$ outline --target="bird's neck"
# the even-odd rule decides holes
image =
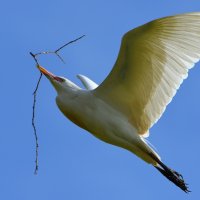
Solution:
[[[63,103],[67,101],[71,101],[71,99],[75,99],[77,95],[78,95],[81,90],[80,88],[70,87],[65,87],[64,89],[62,88],[59,90],[57,90],[57,99],[59,99],[59,101]]]
[[[87,129],[86,128],[82,119],[80,116],[81,110],[85,107],[83,101],[81,105],[80,102],[82,98],[83,95],[84,97],[84,91],[82,90],[71,90],[69,91],[64,92],[66,93],[62,93],[57,96],[56,101],[58,107],[63,114],[74,123],[79,126],[85,129]]]

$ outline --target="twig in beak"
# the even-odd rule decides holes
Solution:
[[[36,57],[43,54],[54,54],[64,63],[65,63],[63,58],[57,53],[61,50],[62,50],[62,49],[70,44],[71,44],[83,38],[84,37],[86,36],[84,35],[80,36],[80,37],[65,44],[54,51],[45,51],[34,54],[30,52],[30,53],[33,57],[38,65],[39,65],[37,60]]]
[[[35,124],[35,117],[36,101],[36,97],[40,82],[43,74],[40,71],[40,75],[38,80],[37,83],[36,87],[33,93],[34,99],[33,98],[32,115],[32,124],[34,132],[35,142],[35,167],[34,174],[37,175],[38,171],[38,158],[39,152],[38,150],[39,146],[38,141],[37,130]],[[58,53],[59,51],[68,45],[73,43],[79,40],[85,36],[86,35],[82,35],[82,36],[65,44],[56,50],[54,51],[47,51],[41,52],[34,54],[31,51],[30,54],[32,56],[36,63],[37,67],[41,66],[40,65],[37,59],[37,56],[44,54],[54,54],[64,63],[65,63],[63,59]]]

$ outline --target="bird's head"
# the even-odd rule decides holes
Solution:
[[[46,76],[54,87],[58,93],[68,90],[76,90],[81,89],[78,86],[69,80],[63,77],[57,76],[56,76],[44,68],[40,66],[38,66],[38,68],[42,74]]]

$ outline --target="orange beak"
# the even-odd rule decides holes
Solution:
[[[38,70],[39,68],[40,72],[46,76],[54,78],[56,76],[54,75],[50,72],[48,71],[44,68],[38,65]]]
[[[41,73],[48,77],[58,81],[61,82],[63,82],[63,79],[57,76],[56,76],[44,68],[38,65],[39,66],[37,66]]]

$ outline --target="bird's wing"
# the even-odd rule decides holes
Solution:
[[[98,87],[98,85],[93,81],[87,77],[83,75],[79,75],[81,74],[77,75],[77,78],[79,78],[84,86],[85,86],[86,89],[91,90],[92,90]]]
[[[123,37],[119,54],[115,64],[111,72],[99,87],[94,92],[95,95],[107,102],[125,115],[130,122],[131,122],[141,135],[145,134],[152,125],[160,118],[166,107],[172,99],[183,80],[187,77],[189,69],[193,67],[196,62],[200,60],[200,12],[198,13],[191,13],[167,17],[155,20],[144,25],[136,28],[126,33]]]

